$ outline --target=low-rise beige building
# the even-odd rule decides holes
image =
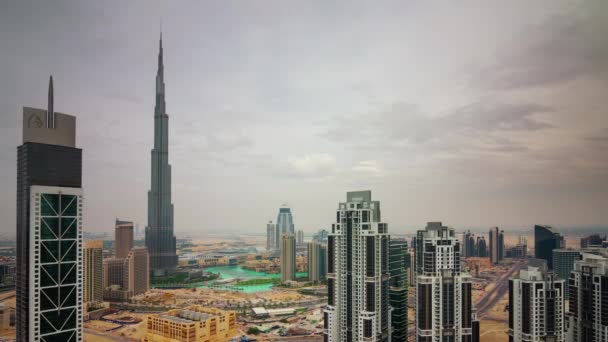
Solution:
[[[141,341],[146,342],[224,342],[229,340],[237,334],[236,313],[232,311],[225,311],[213,308],[208,308],[198,305],[194,305],[181,309],[172,310],[161,314],[148,315],[146,325],[146,332]]]

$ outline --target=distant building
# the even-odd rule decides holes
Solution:
[[[346,201],[339,204],[336,216],[336,221],[328,238],[328,301],[324,313],[324,341],[329,342],[358,341],[391,341],[391,322],[389,300],[389,271],[388,267],[389,239],[387,224],[381,222],[380,202],[372,200],[371,191],[347,192]]]
[[[299,246],[303,246],[304,244],[304,232],[302,230],[298,230],[297,233],[296,244]]]
[[[470,232],[470,230],[469,230],[463,234],[463,256],[466,257],[476,257],[477,255],[477,251],[476,244],[475,235]]]
[[[129,291],[130,296],[138,295],[146,292],[149,288],[149,278],[150,274],[149,255],[146,247],[133,247],[125,260],[124,267],[123,288]]]
[[[103,287],[106,288],[115,285],[121,286],[121,288],[123,284],[124,272],[124,259],[112,258],[108,258],[103,260],[102,268],[103,270]]]
[[[149,256],[146,247],[134,247],[124,259],[115,258],[105,259],[103,262],[103,298],[107,301],[125,301],[134,296],[146,292],[149,288],[149,281],[150,271]]]
[[[492,263],[495,264],[499,263],[503,260],[504,256],[504,232],[497,227],[492,227],[489,232],[489,238],[490,258]]]
[[[487,243],[486,242],[485,237],[481,236],[480,238],[478,235],[477,240],[477,256],[480,257],[488,257],[487,247]]]
[[[581,248],[598,247],[602,247],[604,243],[606,240],[606,236],[602,237],[598,234],[594,234],[583,238],[581,238],[581,243],[580,241]]]
[[[269,221],[267,225],[266,232],[267,237],[266,240],[266,250],[268,251],[275,250],[276,248],[275,237],[276,231],[275,233],[276,228],[275,223],[274,225],[272,221]]]
[[[478,333],[479,325],[474,313],[472,298],[472,277],[461,269],[460,242],[456,237],[454,229],[443,226],[441,222],[429,222],[425,230],[417,231],[416,254],[416,269],[417,273],[416,282],[416,341],[479,341]]]
[[[126,258],[133,247],[134,231],[134,227],[133,222],[127,221],[122,221],[116,218],[115,229],[115,258]]]
[[[84,241],[84,278],[83,295],[84,303],[88,305],[88,304],[100,302],[103,300],[103,240]]]
[[[281,236],[280,253],[281,277],[281,281],[284,283],[288,281],[293,281],[296,277],[296,246],[295,239],[294,235],[290,234],[285,234]]]
[[[290,208],[284,205],[279,210],[277,218],[276,229],[275,236],[276,250],[280,250],[281,236],[285,234],[295,234],[295,228],[292,213]]]
[[[519,275],[509,280],[509,341],[517,342],[536,341],[542,341],[565,342],[564,297],[564,280],[555,276],[552,272],[548,272],[544,267],[534,267],[530,266],[526,269],[520,270]]]
[[[390,274],[389,287],[389,302],[392,309],[391,314],[391,322],[392,328],[391,341],[398,342],[407,341],[408,337],[408,293],[407,274],[409,255],[409,251],[407,241],[403,240],[391,239],[389,249],[389,270]]]
[[[582,260],[575,261],[573,270],[569,279],[570,286],[569,307],[569,341],[578,342],[585,342],[589,341],[600,342],[608,342],[608,259],[603,256],[584,254]]]
[[[326,268],[324,264],[326,263],[326,254],[327,252],[326,247],[317,242],[308,242],[307,245],[307,250],[308,272],[309,281],[314,282],[318,282],[325,279],[326,275]]]
[[[527,239],[521,236],[520,235],[518,243],[514,246],[509,247],[505,249],[505,258],[509,258],[522,259],[527,257]]]
[[[408,283],[409,287],[415,287],[416,272],[415,267],[416,263],[415,254],[415,248],[409,248],[408,251],[409,256],[406,260],[407,269],[408,275]]]
[[[550,271],[553,269],[553,264],[552,260],[553,254],[553,250],[563,248],[565,247],[564,240],[563,236],[558,233],[555,229],[549,226],[535,225],[534,229],[535,239],[535,258],[540,259],[546,260]]]
[[[61,340],[82,341],[83,312],[82,307],[83,266],[82,253],[83,198],[82,193],[82,150],[76,147],[76,117],[54,111],[53,80],[51,76],[48,91],[48,107],[44,109],[23,107],[22,123],[23,143],[17,149],[16,234],[16,341],[54,341]]]
[[[148,315],[146,322],[146,330],[142,342],[192,342],[197,341],[220,342],[226,342],[237,336],[237,328],[236,313],[232,311],[224,311],[214,308],[209,308],[198,305],[194,305],[181,309],[177,309],[158,314]]]
[[[328,236],[328,231],[324,229],[320,229],[315,235],[314,233],[312,240],[323,244],[327,244]]]

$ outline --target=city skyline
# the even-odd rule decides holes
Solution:
[[[467,6],[400,5],[392,2],[382,7],[369,5],[283,4],[224,6],[192,3],[191,8],[173,8],[161,2],[155,7],[140,3],[101,5],[62,2],[51,4],[24,1],[5,5],[0,12],[0,38],[4,43],[0,96],[3,124],[0,130],[0,184],[9,190],[15,187],[14,147],[19,144],[21,106],[45,107],[46,76],[55,75],[56,108],[79,115],[77,145],[83,148],[83,186],[86,190],[84,231],[111,232],[114,217],[128,217],[142,226],[146,225],[146,192],[149,188],[149,147],[152,141],[151,101],[159,18],[163,17],[166,55],[166,76],[171,86],[167,94],[171,131],[176,234],[187,234],[196,230],[260,232],[280,204],[288,202],[297,216],[298,228],[310,233],[333,223],[332,207],[345,190],[370,189],[383,201],[383,216],[393,233],[414,232],[430,220],[444,220],[456,227],[524,227],[543,224],[559,227],[599,225],[608,220],[602,205],[608,198],[608,165],[603,155],[608,139],[605,92],[608,66],[603,58],[607,46],[596,40],[608,33],[605,2],[511,2],[507,4],[472,2]],[[0,233],[14,236],[15,204],[11,191],[0,196],[0,216],[5,219]],[[256,196],[256,202],[232,216],[232,200],[244,192]],[[469,19],[482,15],[490,25]],[[360,125],[361,118],[369,118],[369,127]],[[142,14],[135,20],[128,13]]]

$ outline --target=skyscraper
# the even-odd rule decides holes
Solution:
[[[291,281],[295,280],[296,274],[296,247],[295,238],[293,234],[288,233],[281,236],[280,256],[281,276],[281,281],[284,282]]]
[[[565,299],[569,299],[569,290],[568,286],[569,284],[568,279],[570,278],[570,274],[574,268],[575,261],[581,260],[583,253],[583,249],[554,249],[552,253],[553,268],[557,276],[561,279],[566,280],[564,287],[564,295]]]
[[[83,266],[82,243],[82,150],[75,147],[76,129],[76,117],[54,111],[53,77],[49,81],[48,104],[47,110],[23,107],[23,142],[17,151],[17,220],[16,225],[17,247],[16,294],[16,336],[18,341],[49,340],[82,341],[82,276]]]
[[[468,231],[464,233],[463,240],[463,251],[464,257],[475,257],[477,256],[476,247],[475,235],[470,232],[470,230],[468,230]]]
[[[336,221],[328,238],[328,304],[324,312],[324,333],[325,341],[334,342],[361,341],[391,341],[391,321],[389,305],[389,271],[388,267],[389,237],[386,223],[381,223],[380,201],[372,201],[371,191],[347,192],[346,202],[339,203]]]
[[[133,247],[133,222],[127,221],[123,221],[116,219],[115,228],[115,254],[116,258],[126,258]]]
[[[502,261],[504,256],[504,232],[497,227],[492,227],[489,232],[489,239],[490,257],[492,264],[496,264]]]
[[[287,233],[291,234],[295,234],[295,227],[293,221],[293,217],[290,208],[284,205],[279,209],[277,221],[275,229],[276,229],[275,235],[276,249],[279,250],[280,248],[281,236]]]
[[[471,292],[472,288],[472,280],[469,274],[461,270],[460,241],[456,237],[454,229],[443,226],[441,222],[429,222],[425,230],[418,231],[416,246],[416,269],[417,273],[416,282],[416,340],[420,342],[443,341],[460,341],[467,342],[478,341],[477,331],[476,327],[478,323],[475,319],[473,308]]]
[[[96,240],[94,241],[88,241],[84,242],[84,293],[83,297],[86,305],[103,301],[103,240]]]
[[[568,333],[569,337],[568,341],[579,342],[608,342],[608,258],[596,255],[584,254],[582,260],[575,261],[573,270],[569,279],[570,285],[569,289],[570,293],[569,298],[569,315],[570,327]]]
[[[544,263],[538,267],[528,266],[528,268],[520,270],[519,275],[509,279],[509,340],[514,342],[537,341],[565,342],[564,325],[564,280],[557,277],[551,272],[547,271]]]
[[[580,244],[581,248],[596,247],[602,247],[604,243],[606,240],[606,236],[603,236],[603,237],[598,234],[592,234],[592,235],[582,238],[581,237]]]
[[[275,237],[275,231],[276,227],[270,220],[267,225],[266,232],[267,237],[266,242],[266,247],[267,251],[270,251],[275,249],[276,248]]]
[[[476,246],[477,256],[480,257],[487,257],[488,255],[487,248],[487,244],[484,236],[479,237],[478,235],[477,240],[477,248]]]
[[[563,237],[556,230],[549,226],[535,225],[534,229],[535,239],[535,258],[540,259],[546,260],[549,268],[551,271],[553,268],[552,255],[552,251],[555,249],[565,248]]]
[[[308,242],[307,247],[307,251],[308,271],[309,281],[314,282],[318,282],[324,279],[326,275],[324,263],[326,262],[326,254],[327,250],[324,246],[317,242]]]
[[[124,265],[123,288],[128,291],[130,296],[141,294],[146,292],[149,288],[149,255],[146,247],[133,247],[125,260]]]
[[[168,116],[166,112],[164,74],[162,38],[162,34],[159,43],[158,68],[156,78],[156,97],[154,121],[154,147],[151,152],[151,189],[148,193],[148,222],[145,239],[150,257],[150,269],[157,275],[164,275],[169,270],[173,269],[177,266],[178,260],[176,253],[176,239],[174,235],[173,218],[174,209],[171,199],[171,167],[168,161],[169,150],[168,139]]]
[[[297,238],[296,242],[298,246],[300,246],[304,245],[304,232],[302,230],[298,230],[297,233]]]
[[[392,329],[392,341],[396,342],[407,341],[408,337],[407,324],[408,326],[408,306],[407,261],[409,258],[409,250],[406,240],[391,239],[389,250],[389,270],[390,274],[389,289],[389,302],[392,309],[391,315]]]

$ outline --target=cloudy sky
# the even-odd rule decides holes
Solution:
[[[604,1],[287,1],[101,1],[27,1],[3,1],[0,6],[0,232],[11,237],[15,230],[16,147],[20,144],[22,106],[45,108],[49,73],[55,80],[55,110],[77,115],[77,144],[84,152],[85,231],[111,231],[115,216],[145,224],[153,131],[154,83],[160,21],[162,17],[165,57],[167,108],[170,118],[170,161],[172,165],[176,234],[228,231],[264,232],[266,220],[275,219],[280,204],[287,203],[293,208],[296,227],[310,233],[331,224],[338,204],[349,190],[372,189],[392,232],[401,233],[422,227],[428,220],[441,220],[450,226],[522,228],[538,222],[563,227],[608,224],[608,2]]]

